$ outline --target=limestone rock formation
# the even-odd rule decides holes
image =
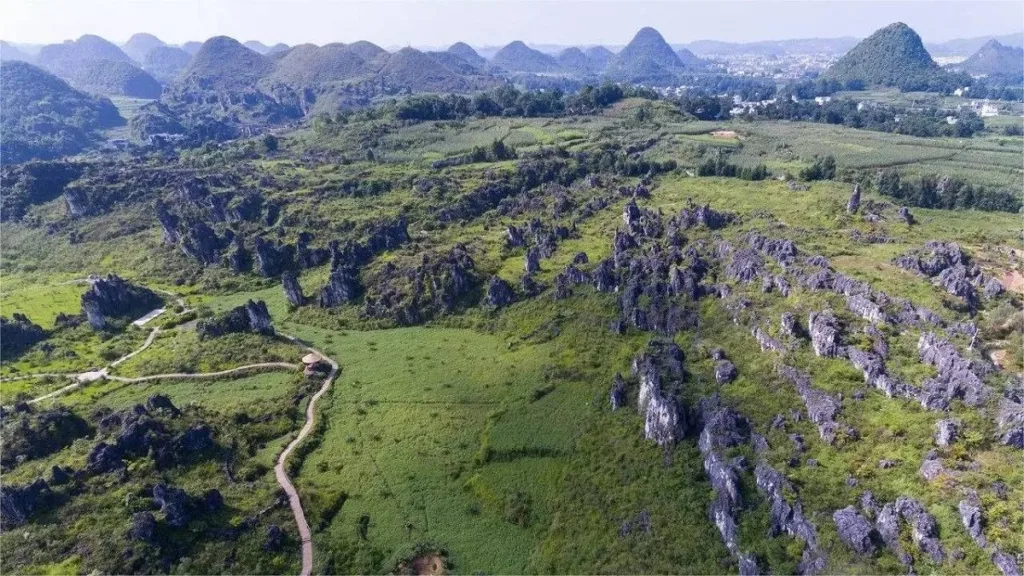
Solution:
[[[116,317],[121,318],[139,316],[161,305],[162,301],[155,293],[147,288],[134,285],[112,274],[104,278],[95,280],[81,298],[82,309],[85,314],[90,325],[95,329],[103,329],[107,324],[109,318]]]
[[[507,306],[514,301],[514,293],[510,284],[497,276],[493,276],[489,282],[485,299],[486,305],[495,308],[499,308]]]
[[[291,307],[298,307],[305,304],[306,298],[298,281],[297,275],[292,271],[285,271],[282,275],[282,287],[287,301]]]
[[[872,554],[877,550],[875,529],[852,505],[834,512],[833,516],[840,538],[858,554],[867,555]]]

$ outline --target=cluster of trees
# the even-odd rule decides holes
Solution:
[[[710,176],[733,177],[750,181],[758,181],[767,179],[772,175],[765,165],[760,164],[752,168],[748,167],[742,167],[735,164],[729,163],[723,155],[718,155],[714,158],[710,158],[697,167],[697,176]]]
[[[836,170],[836,161],[833,155],[827,155],[823,156],[816,156],[812,165],[801,170],[799,177],[804,181],[827,180],[831,180],[835,178]]]
[[[988,190],[981,186],[976,187],[962,179],[947,176],[923,175],[916,178],[903,177],[896,169],[887,169],[878,174],[875,184],[881,194],[898,200],[904,204],[926,208],[959,209],[974,209],[992,211],[1019,212],[1022,206],[1020,195],[1002,190]]]
[[[498,162],[517,158],[517,154],[515,148],[506,144],[501,140],[495,140],[487,147],[476,145],[469,154],[462,155],[435,161],[431,166],[435,170],[453,166],[476,163],[489,162]]]
[[[687,92],[677,101],[681,111],[702,120],[723,120],[729,118],[732,101],[730,98]]]
[[[507,84],[492,90],[477,94],[471,98],[453,94],[444,96],[432,95],[420,95],[410,97],[394,104],[394,114],[397,119],[418,121],[433,120],[458,120],[473,116],[540,117],[592,113],[626,98],[637,97],[657,100],[658,94],[652,90],[640,87],[623,87],[616,84],[607,83],[597,87],[588,85],[573,93],[567,93],[558,88],[547,90],[529,90],[521,91]]]
[[[1018,75],[997,74],[975,79],[970,83],[968,95],[973,98],[979,98],[996,99],[1008,101],[1019,101],[1024,100],[1024,78]]]
[[[780,119],[834,124],[868,130],[924,137],[968,137],[984,129],[984,121],[971,110],[961,110],[954,115],[954,123],[947,120],[951,113],[935,108],[918,110],[879,104],[868,105],[859,107],[857,102],[851,99],[834,100],[820,104],[813,101],[794,102],[790,99],[778,99],[775,103],[764,105],[743,114],[749,117],[775,120]]]

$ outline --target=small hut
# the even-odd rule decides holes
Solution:
[[[301,360],[304,366],[304,375],[308,377],[314,376],[328,372],[330,368],[320,355],[313,352],[311,352],[304,356]]]

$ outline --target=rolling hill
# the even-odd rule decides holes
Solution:
[[[415,91],[445,92],[466,90],[469,84],[464,77],[443,66],[426,54],[408,46],[389,56],[379,73],[380,80],[394,86],[406,87]]]
[[[14,61],[33,62],[34,58],[30,55],[20,50],[14,46],[4,41],[0,41],[0,61]]]
[[[677,74],[687,69],[683,62],[658,31],[650,27],[645,27],[638,32],[627,46],[622,49],[611,62],[607,71],[608,76],[619,81],[661,84],[673,82]]]
[[[211,90],[239,90],[251,89],[262,78],[272,71],[274,65],[269,59],[245,47],[236,40],[226,36],[217,36],[206,41],[179,75],[178,83]]]
[[[115,62],[122,62],[131,64],[133,61],[127,54],[114,44],[96,35],[84,35],[74,41],[68,41],[61,44],[55,44],[44,46],[40,51],[37,61],[41,66],[59,75],[71,71],[75,67],[86,62],[104,60]]]
[[[894,86],[909,89],[918,89],[944,74],[943,70],[933,61],[916,32],[904,23],[897,22],[880,29],[859,43],[825,72],[824,76],[846,83],[853,82],[862,82],[867,85]]]
[[[447,52],[456,55],[472,65],[481,68],[485,67],[487,64],[487,60],[481,56],[470,46],[463,42],[457,42],[448,48]]]
[[[615,53],[603,46],[595,46],[585,50],[584,52],[590,61],[594,63],[599,69],[603,69],[615,58]]]
[[[191,55],[195,55],[199,51],[202,46],[202,42],[193,41],[189,41],[181,45],[182,49]]]
[[[602,66],[594,62],[580,49],[576,47],[571,47],[565,49],[556,56],[558,63],[564,70],[583,75],[592,74],[601,70]]]
[[[162,90],[161,84],[151,75],[133,64],[103,60],[85,61],[64,75],[74,87],[93,93],[111,96],[125,96],[152,99],[159,98]]]
[[[121,48],[129,57],[137,63],[142,64],[149,52],[156,48],[167,46],[164,42],[152,34],[144,33],[137,33],[132,36]]]
[[[676,51],[676,55],[678,56],[684,67],[695,70],[705,68],[707,63],[692,52],[686,48],[681,48]]]
[[[1017,47],[1005,46],[993,38],[966,60],[953,66],[954,69],[966,72],[973,75],[994,75],[998,74],[1019,75],[1024,74],[1024,49]]]
[[[521,41],[513,41],[499,50],[492,59],[493,64],[503,69],[511,72],[542,73],[556,72],[560,70],[559,64],[554,57],[529,47]]]
[[[442,66],[457,74],[464,75],[482,74],[483,66],[471,63],[454,53],[446,51],[432,51],[430,52],[425,52],[429,57]]]
[[[276,58],[276,65],[267,80],[297,86],[312,86],[316,84],[366,78],[372,76],[378,69],[375,63],[368,63],[358,49],[353,49],[351,45],[335,43],[319,47],[309,43],[293,47]]]
[[[160,96],[160,83],[148,73],[141,69],[136,62],[117,46],[98,36],[85,35],[76,40],[43,47],[37,59],[40,65],[82,90],[105,95],[120,95],[144,98],[155,98]],[[147,41],[145,37],[136,36],[136,46]]]
[[[47,159],[80,152],[97,140],[97,130],[121,125],[125,122],[109,99],[90,95],[71,87],[67,82],[44,70],[28,63],[11,61],[0,63],[0,106],[3,110],[2,121],[3,138],[0,142],[0,151],[5,163],[18,163],[34,158]]]
[[[189,63],[191,56],[181,48],[169,46],[160,46],[148,52],[143,61],[143,68],[159,81],[166,84],[174,80]]]
[[[259,41],[253,40],[243,42],[243,46],[258,53],[265,55],[270,51],[270,47],[266,45]]]

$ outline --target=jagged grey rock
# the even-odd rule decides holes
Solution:
[[[839,357],[845,352],[845,348],[841,345],[841,340],[838,321],[830,311],[811,312],[809,316],[809,325],[808,332],[810,336],[815,354],[820,357]]]
[[[874,529],[868,521],[852,506],[833,512],[833,519],[841,540],[857,553],[863,555],[873,554],[877,549],[874,534]]]
[[[500,308],[511,304],[514,300],[514,291],[509,283],[497,276],[493,276],[489,282],[485,299],[486,304],[494,308]]]
[[[956,441],[960,434],[961,421],[949,418],[936,421],[936,432],[934,438],[937,445],[943,447],[948,447]]]
[[[846,209],[847,213],[852,215],[858,212],[861,202],[861,187],[859,183],[855,183],[852,193],[848,201]]]
[[[285,297],[290,306],[294,307],[298,307],[305,304],[306,299],[301,286],[298,281],[297,275],[292,271],[285,271],[282,275],[282,285]]]

